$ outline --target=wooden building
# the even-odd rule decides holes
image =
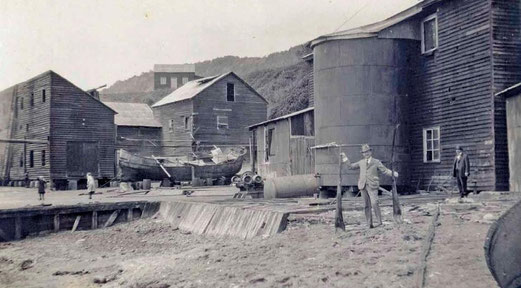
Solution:
[[[209,148],[213,145],[224,146],[249,146],[249,136],[248,127],[267,119],[267,101],[249,85],[234,73],[230,72],[222,75],[192,80],[151,106],[154,113],[161,123],[162,127],[163,155],[171,155],[182,156],[191,155],[194,149]]]
[[[496,94],[496,96],[506,99],[507,129],[509,163],[509,171],[510,175],[509,184],[509,190],[512,191],[521,192],[521,83],[519,83]]]
[[[49,71],[0,92],[0,97],[4,112],[9,110],[9,117],[2,116],[2,136],[9,139],[28,140],[35,142],[24,144],[15,143],[3,144],[0,154],[2,160],[0,168],[2,179],[23,180],[26,172],[32,180],[40,175],[66,186],[66,180],[84,178],[87,172],[91,172],[96,178],[110,178],[114,176],[115,152],[114,148],[115,130],[114,119],[115,111],[110,108],[53,71]]]
[[[174,90],[192,80],[201,78],[195,74],[195,64],[155,64],[154,67],[154,90],[165,89],[172,89]]]
[[[118,113],[115,115],[116,135],[116,149],[123,149],[129,152],[143,156],[159,155],[161,152],[161,124],[154,116],[151,108],[147,104],[141,103],[107,102],[102,102]]]
[[[249,128],[252,133],[252,142],[254,149],[252,164],[252,170],[265,178],[272,178],[295,175],[314,174],[314,152],[310,148],[314,146],[315,142],[314,115],[314,108],[310,107],[300,111],[262,122],[253,125]]]
[[[401,180],[414,187],[440,184],[450,179],[455,146],[462,145],[470,157],[471,165],[470,188],[476,183],[478,190],[508,190],[508,163],[505,103],[496,93],[521,81],[521,1],[515,0],[424,0],[409,9],[381,22],[318,37],[308,44],[313,48],[315,121],[317,145],[333,142],[349,144],[373,144],[375,157],[389,164],[394,124],[400,123],[397,140],[398,168],[402,175]],[[317,160],[315,170],[334,186],[337,178],[334,174],[335,159],[323,162]],[[356,174],[341,177],[349,182],[344,185],[356,185]],[[354,149],[349,155],[357,153]]]

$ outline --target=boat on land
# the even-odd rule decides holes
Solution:
[[[161,180],[168,177],[164,170],[170,174],[175,181],[191,181],[192,177],[204,179],[220,179],[223,177],[229,179],[235,175],[241,170],[245,155],[245,151],[230,154],[219,157],[198,159],[196,160],[189,160],[185,157],[146,157],[133,154],[121,148],[118,152],[119,177],[121,181],[140,181],[144,179]],[[214,160],[218,159],[217,164]]]

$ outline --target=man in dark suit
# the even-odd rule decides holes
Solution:
[[[388,176],[392,176],[392,171],[384,166],[381,161],[372,157],[372,150],[368,144],[363,144],[361,152],[364,158],[357,162],[351,163],[347,157],[343,152],[341,153],[342,161],[345,162],[349,169],[360,169],[360,174],[358,183],[358,187],[364,200],[365,206],[365,213],[366,219],[370,228],[373,228],[372,213],[372,208],[374,209],[377,220],[380,226],[382,224],[382,220],[378,197],[379,179],[378,171]],[[395,171],[393,176],[398,177],[398,172]]]
[[[456,145],[456,155],[454,160],[453,169],[453,177],[456,177],[459,191],[460,195],[460,198],[466,197],[468,195],[467,186],[467,179],[470,174],[470,163],[467,154],[463,153],[463,149],[460,145]]]

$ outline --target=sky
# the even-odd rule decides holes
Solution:
[[[81,0],[76,1],[62,0],[0,0],[0,90],[29,79],[48,70],[53,70],[85,90],[128,78],[152,70],[154,64],[173,64],[192,63],[229,55],[244,57],[262,57],[274,52],[283,51],[325,34],[352,28],[385,19],[419,2],[415,0],[193,0]]]

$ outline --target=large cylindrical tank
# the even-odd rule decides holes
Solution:
[[[408,116],[407,105],[410,88],[413,83],[412,78],[413,59],[420,53],[418,42],[413,40],[379,38],[374,37],[324,41],[313,44],[314,58],[315,112],[316,146],[333,142],[339,144],[369,144],[373,151],[373,157],[380,160],[390,169],[394,126],[400,122],[396,137],[395,150],[395,168],[400,174],[398,185],[408,184],[408,174],[406,164],[409,157],[408,153],[407,120]],[[316,149],[315,171],[320,174],[321,186],[336,186],[338,179],[338,149]],[[346,186],[357,186],[359,171],[344,169],[341,183]],[[342,148],[352,162],[361,160],[360,145]],[[380,176],[381,185],[391,185],[391,177]]]
[[[271,178],[266,179],[264,186],[264,199],[283,198],[290,198],[310,196],[318,192],[318,188],[317,177],[313,174],[305,174],[303,175],[297,175],[281,177]]]

